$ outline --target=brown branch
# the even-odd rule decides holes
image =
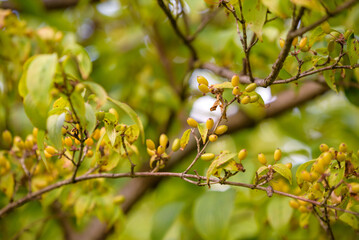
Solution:
[[[330,18],[353,6],[358,3],[359,3],[359,1],[355,0],[350,0],[337,7],[335,10],[329,13],[325,16],[316,22],[310,25],[291,32],[290,32],[288,36],[293,39],[294,37],[303,35],[305,33],[313,29],[329,19]]]
[[[168,18],[170,22],[173,29],[179,38],[180,38],[190,51],[192,56],[192,61],[196,61],[198,58],[197,53],[191,43],[187,38],[181,31],[178,26],[177,22],[170,11],[165,5],[163,1],[164,0],[157,0],[158,4],[161,8],[165,14]]]

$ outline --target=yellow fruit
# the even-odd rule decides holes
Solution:
[[[198,84],[203,84],[207,86],[209,85],[207,84],[209,84],[207,79],[205,77],[201,76],[197,76],[197,80]]]
[[[229,127],[225,125],[221,125],[217,127],[214,133],[218,135],[221,135],[225,133],[226,131],[227,133],[228,128]]]
[[[217,141],[218,137],[217,135],[213,134],[209,136],[209,140],[210,142],[214,142]]]
[[[304,213],[309,211],[305,206],[301,206],[297,209],[301,212]]]
[[[275,161],[279,161],[281,159],[282,155],[282,153],[280,149],[278,148],[277,148],[274,153],[274,159]]]
[[[296,200],[290,200],[289,205],[294,209],[298,209],[300,205],[299,204]]]
[[[54,155],[57,151],[54,147],[50,146],[48,146],[45,148],[45,152],[46,150],[49,154]]]
[[[157,150],[157,154],[161,155],[162,154],[164,153],[165,149],[161,144],[160,146],[158,146]]]
[[[232,93],[234,95],[240,95],[240,90],[238,86],[237,86],[233,88]]]
[[[345,143],[341,143],[339,146],[339,151],[341,152],[345,152],[343,153],[347,152],[347,145]]]
[[[150,139],[146,139],[146,144],[147,148],[151,150],[155,150],[155,143]]]
[[[64,141],[66,146],[71,147],[73,144],[73,142],[71,138],[70,137],[66,137]]]
[[[87,154],[86,152],[86,157],[91,158],[94,154],[92,150],[88,150]]]
[[[258,94],[254,94],[256,95],[251,95],[250,98],[250,103],[252,103],[257,102],[259,98]]]
[[[359,183],[353,183],[355,182],[349,184],[350,186],[350,191],[353,193],[359,193]]]
[[[93,139],[91,137],[87,139],[86,139],[84,143],[88,146],[92,146],[94,143]]]
[[[314,162],[312,166],[314,171],[320,174],[323,174],[325,172],[325,168],[323,164],[321,163],[323,162],[317,161],[315,162]]]
[[[67,131],[63,126],[61,130],[62,135],[64,135],[68,132]]]
[[[35,140],[35,142],[38,134],[38,128],[34,127],[36,128],[33,128],[32,134]]]
[[[296,46],[298,41],[298,37],[295,37],[292,42],[292,46]]]
[[[317,180],[321,175],[321,174],[315,171],[313,172],[311,172],[310,175],[311,179],[309,180],[312,182]]]
[[[93,132],[92,137],[92,138],[96,140],[96,141],[99,140],[100,136],[101,138],[101,131],[98,129],[97,129]]]
[[[309,172],[305,170],[301,172],[300,175],[303,181],[307,181],[310,182],[311,180],[311,176]]]
[[[332,152],[331,154],[328,150],[328,152],[325,152],[321,154],[321,156],[323,160],[322,159],[323,163],[322,161],[323,165],[325,165],[326,166],[330,164],[330,163],[333,158]]]
[[[247,155],[247,150],[245,149],[243,149],[239,151],[238,155],[238,159],[241,161],[245,159]]]
[[[257,84],[256,83],[252,83],[248,85],[245,89],[246,92],[251,92],[255,90],[257,86]]]
[[[301,39],[299,43],[299,48],[302,49],[305,45],[306,47],[307,41],[307,37],[305,37]]]
[[[281,38],[280,37],[279,43],[281,48],[283,48],[285,44],[285,40]]]
[[[167,147],[168,142],[168,138],[166,134],[161,134],[159,140],[160,145],[164,147],[165,150]]]
[[[267,163],[267,161],[265,155],[263,153],[259,153],[258,156],[258,160],[262,165],[266,165]]]
[[[68,122],[72,122],[72,114],[70,113],[66,113],[65,117],[65,121]]]
[[[27,138],[24,144],[25,148],[25,149],[29,150],[33,150],[32,149],[34,145],[34,143],[32,139],[32,138]]]
[[[328,22],[326,21],[322,23],[321,26],[322,29],[324,33],[329,34],[330,34],[331,30],[331,28]]]
[[[203,84],[199,84],[199,86],[198,87],[201,92],[205,94],[209,92],[210,91],[207,85]]]
[[[190,127],[195,128],[198,126],[198,122],[192,118],[188,118],[187,121],[187,123]]]
[[[319,148],[321,152],[325,152],[329,150],[329,148],[327,144],[323,143],[324,144],[321,144]]]
[[[151,149],[147,148],[147,153],[151,156],[152,156],[156,153],[154,149]]]
[[[338,152],[336,158],[339,162],[342,162],[346,160],[346,154],[343,152]]]
[[[211,118],[209,118],[206,122],[206,128],[209,130],[213,128],[214,124],[214,120]]]
[[[116,118],[117,122],[119,119],[119,115],[116,109],[112,108],[110,108],[109,111],[109,113],[113,114]]]
[[[305,45],[302,49],[301,47],[301,51],[304,52],[308,52],[310,49],[311,48],[307,45]]]
[[[292,163],[286,163],[286,165],[285,163],[286,167],[288,167],[290,170],[292,167]]]
[[[48,153],[45,149],[44,154],[46,158],[51,158],[53,155],[49,153]]]
[[[250,101],[250,96],[245,96],[241,99],[241,103],[244,104],[248,104]]]
[[[103,120],[105,115],[104,111],[101,111],[96,113],[96,118],[98,121],[102,121]]]
[[[77,139],[75,138],[74,140],[76,145],[80,145],[82,143]]]
[[[19,136],[15,136],[13,141],[13,145],[19,148],[20,150],[24,148],[25,146],[23,141]]]
[[[10,145],[12,141],[12,136],[10,132],[11,131],[6,130],[4,132],[3,130],[2,136],[3,142],[8,145]]]
[[[113,199],[113,203],[116,204],[120,204],[124,202],[125,201],[125,197],[122,195],[118,195],[120,196],[115,196]]]
[[[175,152],[178,150],[179,150],[180,146],[180,140],[181,139],[178,138],[174,139],[172,146],[172,151]]]
[[[201,155],[201,159],[205,161],[209,161],[213,159],[214,159],[215,155],[216,154],[210,153],[206,153]]]
[[[235,87],[239,86],[240,80],[238,75],[233,75],[231,81],[232,86]]]

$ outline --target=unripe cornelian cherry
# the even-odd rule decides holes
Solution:
[[[201,76],[197,76],[197,80],[198,84],[203,84],[207,86],[208,86],[208,81],[205,77]]]
[[[263,153],[259,153],[258,156],[258,160],[262,165],[266,165],[267,163],[267,161],[265,155]]]
[[[223,133],[227,132],[228,128],[229,127],[225,125],[221,125],[217,127],[215,131],[215,134],[220,135],[225,134]]]
[[[238,159],[241,161],[245,159],[247,155],[247,150],[245,149],[243,149],[239,151],[238,155]]]
[[[164,147],[165,150],[167,147],[168,142],[168,138],[166,134],[161,134],[159,140],[160,145]]]
[[[180,146],[180,140],[181,139],[177,138],[173,141],[172,147],[172,151],[175,152],[178,150],[179,150]]]
[[[208,86],[204,84],[199,84],[199,86],[198,87],[201,92],[205,94],[209,92],[210,91]]]
[[[234,95],[240,95],[240,90],[238,86],[237,86],[233,88],[232,93]]]
[[[232,80],[231,78],[231,83],[233,87],[235,87],[239,86],[240,80],[238,75],[233,75]]]
[[[306,47],[307,41],[307,37],[305,37],[301,39],[299,43],[299,48],[302,49],[305,45]]]
[[[282,155],[282,153],[280,149],[278,148],[277,148],[274,153],[274,159],[275,161],[279,161],[281,159]]]
[[[321,152],[325,152],[329,150],[329,148],[327,144],[323,143],[322,143],[319,148]]]
[[[209,140],[210,142],[214,142],[217,141],[218,137],[217,135],[213,134],[209,136]]]
[[[209,118],[206,122],[206,128],[209,130],[213,128],[214,124],[214,120],[211,118]]]
[[[255,90],[257,86],[257,84],[256,83],[253,83],[249,84],[247,87],[246,85],[245,91],[247,92],[251,92]]]
[[[280,37],[279,43],[281,48],[283,48],[285,44],[285,40],[281,38]]]
[[[188,118],[187,121],[187,123],[190,127],[195,128],[198,126],[198,122],[192,118]]]
[[[347,152],[347,145],[345,143],[341,143],[339,146],[339,151],[341,152],[345,152],[343,153]]]
[[[155,149],[155,143],[150,139],[146,139],[146,145],[148,149],[153,150]]]
[[[213,159],[214,159],[215,155],[216,154],[210,153],[206,153],[201,155],[201,159],[205,161],[209,161]]]

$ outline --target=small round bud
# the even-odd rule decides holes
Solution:
[[[3,130],[2,136],[3,142],[8,145],[10,145],[12,141],[12,136],[10,132],[11,131],[6,130],[4,132]]]
[[[161,134],[159,140],[160,145],[163,146],[164,149],[166,149],[168,144],[168,138],[166,134]]]
[[[158,146],[157,150],[157,154],[161,155],[162,154],[164,153],[165,149],[161,144],[160,146]]]
[[[154,149],[151,149],[147,148],[147,153],[151,156],[152,156],[156,153]]]
[[[94,154],[92,150],[88,150],[87,154],[86,152],[86,157],[91,158]]]
[[[146,144],[147,148],[151,150],[155,150],[155,143],[150,139],[146,139]]]
[[[209,161],[213,159],[214,159],[215,155],[216,154],[210,153],[206,153],[201,155],[201,159],[205,161]]]
[[[258,94],[254,94],[256,95],[251,95],[250,98],[250,103],[252,103],[257,102],[259,98]]]
[[[323,164],[321,163],[323,162],[317,161],[313,163],[312,167],[314,171],[320,174],[323,174],[325,172],[325,168]]]
[[[289,204],[291,208],[292,207],[294,209],[298,209],[300,205],[299,204],[296,200],[290,200]]]
[[[35,140],[35,142],[38,134],[38,128],[34,127],[36,128],[33,128],[32,134]]]
[[[285,163],[286,167],[288,167],[290,170],[292,167],[292,163],[286,163],[286,165]]]
[[[205,94],[209,92],[210,91],[207,85],[203,84],[199,84],[199,86],[198,87],[201,92]]]
[[[301,177],[303,181],[307,181],[310,182],[311,180],[311,176],[309,172],[305,170],[300,173],[300,177]]]
[[[301,39],[299,43],[299,48],[301,49],[305,47],[307,43],[307,37],[305,37]]]
[[[346,154],[343,152],[338,152],[336,158],[339,162],[342,162],[346,160]]]
[[[70,137],[66,137],[64,141],[65,145],[69,147],[71,147],[73,144],[73,142],[71,138]]]
[[[323,160],[322,161],[323,165],[328,166],[333,158],[333,155],[328,151],[329,152],[325,152],[321,154]]]
[[[281,48],[283,48],[285,44],[285,40],[281,38],[280,37],[279,43]]]
[[[239,87],[237,86],[233,88],[232,93],[234,95],[240,95],[241,92],[240,91]]]
[[[201,76],[197,76],[197,80],[198,84],[203,84],[207,86],[209,85],[207,84],[209,84],[207,79],[205,77]]]
[[[67,130],[63,127],[62,126],[61,131],[62,135],[65,135],[67,132]]]
[[[231,81],[232,86],[235,87],[239,86],[240,80],[238,75],[233,75]]]
[[[246,149],[243,149],[239,151],[238,155],[238,159],[241,161],[245,159],[247,155],[248,154]]]
[[[91,137],[87,139],[86,139],[84,143],[88,146],[92,146],[94,143],[93,139]]]
[[[93,132],[92,137],[92,138],[96,140],[96,141],[99,140],[100,136],[101,138],[101,133],[100,129],[97,129]]]
[[[82,143],[77,139],[75,138],[74,140],[76,145],[80,145]]]
[[[228,128],[229,127],[225,125],[221,125],[217,127],[214,133],[218,135],[221,135],[225,133],[226,131],[227,133]]]
[[[118,195],[120,196],[115,196],[113,199],[113,203],[116,204],[121,204],[125,201],[125,197],[122,195]]]
[[[274,159],[275,161],[279,161],[281,159],[282,155],[282,153],[280,149],[278,148],[277,148],[274,153]]]
[[[206,128],[209,130],[213,128],[214,124],[214,120],[211,118],[209,118],[206,122]]]
[[[198,122],[192,118],[188,118],[187,120],[187,124],[192,128],[196,128],[198,126]]]
[[[265,155],[263,153],[259,153],[258,156],[258,160],[262,165],[266,165],[267,163],[267,161]]]
[[[256,83],[253,83],[249,84],[247,87],[246,85],[245,91],[247,92],[251,92],[255,90],[257,86],[257,84]]]
[[[329,150],[329,148],[327,144],[323,143],[322,143],[319,148],[321,152],[325,152]]]
[[[209,136],[209,140],[210,142],[214,142],[217,141],[218,137],[217,135],[213,134]]]
[[[346,143],[341,143],[339,146],[339,151],[341,152],[345,152],[343,153],[347,152],[347,147]]]
[[[247,95],[245,96],[241,99],[241,103],[244,104],[248,104],[250,101],[250,96]]]
[[[53,155],[49,153],[48,153],[45,149],[44,154],[46,158],[51,158]]]
[[[181,139],[178,138],[174,139],[172,146],[172,151],[175,152],[178,150],[179,150],[180,146],[180,140]]]
[[[47,146],[45,149],[45,151],[52,155],[54,155],[57,151],[54,147],[50,146]]]
[[[297,45],[298,41],[298,37],[295,37],[292,42],[292,46],[295,47]]]

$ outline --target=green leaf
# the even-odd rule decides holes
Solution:
[[[128,127],[127,128],[125,132],[126,138],[126,139],[129,144],[133,144],[138,138],[140,133],[139,130],[138,126],[136,125],[132,125]]]
[[[14,178],[12,173],[10,172],[5,175],[2,175],[1,177],[0,186],[0,190],[6,195],[8,199],[11,199],[13,197],[14,187]]]
[[[94,82],[83,82],[84,85],[93,93],[97,96],[98,100],[97,99],[97,104],[96,108],[98,109],[104,105],[106,103],[107,99],[107,93],[102,86]]]
[[[81,80],[81,74],[79,70],[77,62],[75,58],[76,57],[66,56],[62,63],[63,70],[67,76],[67,77],[78,80]]]
[[[292,183],[292,173],[290,169],[285,165],[280,163],[276,164],[275,164],[272,166],[275,171],[282,176],[288,180],[291,185]]]
[[[90,58],[87,52],[84,48],[77,44],[72,44],[65,49],[64,54],[70,54],[75,57],[77,61],[78,67],[80,71],[82,78],[86,80],[89,76],[92,70],[92,63]]]
[[[235,197],[236,193],[232,189],[224,192],[217,192],[211,191],[207,192],[197,199],[194,205],[193,215],[193,219],[195,227],[203,239],[226,239],[226,235],[227,235],[231,217],[234,207]]]
[[[308,213],[302,213],[300,216],[299,223],[301,228],[308,228],[309,224],[310,216],[312,214]]]
[[[224,152],[222,153],[217,157],[215,161],[217,162],[217,168],[220,167],[225,164],[230,160],[236,156],[238,154],[234,153]]]
[[[206,126],[206,123],[199,123],[198,126],[198,130],[201,136],[203,143],[204,145],[205,143],[207,138],[208,130]]]
[[[328,182],[329,182],[329,186],[332,187],[336,185],[343,179],[345,171],[345,162],[343,162],[341,163],[341,167],[339,170],[338,162],[334,161],[330,166],[330,174]]]
[[[359,105],[359,89],[354,87],[346,87],[344,90],[345,95],[349,102],[350,102],[354,105],[358,107]],[[356,84],[357,82],[355,78],[354,73],[350,79],[350,82]]]
[[[26,73],[26,85],[29,95],[31,95],[34,101],[38,102],[47,101],[49,97],[49,93],[52,85],[54,76],[56,71],[57,63],[57,54],[42,54],[44,55],[39,55],[32,59],[29,64],[28,69]]]
[[[263,5],[262,5],[260,0],[255,1],[253,0],[251,1],[242,1],[244,18],[248,24],[249,28],[256,34],[260,41],[262,41],[262,30],[266,17],[267,8]]]
[[[227,82],[220,83],[218,84],[214,84],[213,87],[216,88],[228,88],[233,89],[233,87],[231,83],[231,82],[226,81]]]
[[[316,161],[315,159],[304,163],[298,167],[296,174],[297,185],[298,184],[301,188],[301,186],[303,182],[302,178],[301,177],[301,172],[307,169],[307,167],[315,162]]]
[[[337,77],[336,75],[338,74],[336,70],[327,70],[329,71],[324,71],[323,75],[328,86],[337,93],[338,93],[338,91],[336,85],[336,77]]]
[[[355,38],[354,34],[351,34],[348,39],[347,42],[347,46],[348,54],[350,62],[351,65],[353,66],[358,63],[359,57],[359,41]]]
[[[40,156],[47,170],[49,170],[48,167],[46,158],[44,152],[44,147],[45,135],[45,131],[40,129],[38,131],[37,137],[37,141],[38,149],[40,153]]]
[[[52,115],[48,117],[47,122],[47,127],[48,137],[51,142],[57,150],[61,151],[62,149],[62,127],[65,120],[65,113],[63,113],[59,115]]]
[[[24,98],[28,93],[28,91],[26,83],[27,73],[29,66],[35,58],[37,56],[32,56],[26,61],[23,67],[23,72],[21,78],[20,78],[18,87],[19,95]]]
[[[152,222],[151,235],[151,239],[155,240],[159,239],[163,239],[166,234],[182,210],[184,206],[184,203],[180,202],[175,202],[164,206],[157,211],[154,216]]]
[[[339,218],[339,219],[353,228],[353,229],[358,230],[359,228],[359,222],[356,216],[348,213],[343,213]]]
[[[55,102],[54,101],[53,108],[65,108],[69,106],[69,104],[68,100],[62,97],[58,98]]]
[[[286,18],[291,15],[290,14],[291,5],[290,1],[284,0],[261,0],[263,4],[267,7],[268,7],[269,11],[273,13],[282,18]]]
[[[189,141],[191,130],[192,129],[189,129],[185,131],[182,136],[180,142],[181,150],[185,150],[184,149],[188,143]]]
[[[32,95],[29,94],[25,97],[24,102],[24,109],[26,114],[34,126],[38,128],[38,129],[42,129],[45,130],[46,128],[47,114],[48,114],[49,106],[48,102],[44,101],[35,101],[32,96]]]
[[[86,195],[82,195],[84,196],[79,197],[76,202],[74,206],[74,212],[77,219],[78,220],[82,218],[85,214],[87,210],[90,205],[91,201],[91,197]]]
[[[266,166],[262,166],[257,170],[257,174],[260,175],[263,171],[268,170],[268,167]]]
[[[105,127],[107,135],[110,141],[112,146],[114,145],[116,138],[116,132],[114,123],[106,121],[105,122]]]
[[[90,137],[95,128],[96,124],[96,117],[93,109],[90,104],[86,103],[85,104],[85,110],[86,128],[87,132]]]
[[[319,26],[320,27],[316,27],[310,34],[308,41],[308,46],[310,47],[314,45],[314,43],[319,41],[325,37],[326,35],[323,31],[321,27]]]
[[[107,97],[108,100],[113,103],[127,113],[130,117],[138,126],[140,130],[142,139],[142,143],[144,143],[145,137],[143,125],[140,119],[134,110],[126,104],[113,99],[109,97]]]
[[[73,115],[78,117],[82,127],[86,127],[86,119],[85,115],[86,111],[85,104],[84,100],[80,93],[79,93],[75,91],[75,92],[72,93],[70,97],[72,103],[73,109],[74,107],[73,111],[75,111],[76,115]]]
[[[322,3],[318,0],[291,0],[294,4],[305,7],[311,10],[319,12],[325,12],[325,10],[321,4]]]
[[[272,197],[267,207],[267,217],[270,224],[275,230],[279,230],[284,228],[287,227],[292,215],[293,211],[289,204],[289,199],[281,197]]]

